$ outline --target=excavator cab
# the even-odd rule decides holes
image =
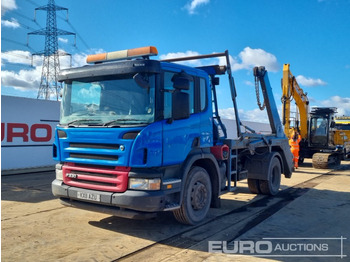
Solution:
[[[325,148],[328,146],[329,134],[329,120],[327,117],[323,116],[315,116],[310,118],[310,134],[309,145],[312,147],[316,147]]]
[[[317,107],[312,109],[310,113],[309,126],[309,135],[308,140],[310,152],[313,153],[312,158],[312,163],[314,168],[319,168],[323,169],[328,168],[339,165],[342,158],[344,154],[344,146],[336,145],[334,139],[334,132],[333,128],[335,127],[334,116],[336,112],[337,114],[337,109],[333,107],[331,108],[321,108]]]
[[[333,139],[331,132],[331,128],[334,127],[334,114],[337,112],[335,108],[323,108],[317,107],[312,109],[310,113],[309,126],[309,146],[322,149],[327,149],[335,145]]]

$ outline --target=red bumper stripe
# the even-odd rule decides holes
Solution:
[[[63,169],[63,179],[64,183],[70,186],[95,190],[114,192],[124,192],[127,190],[128,182],[128,176],[130,169],[129,167],[116,167],[115,169],[99,168],[77,166],[71,163],[68,165],[64,165],[62,169]]]

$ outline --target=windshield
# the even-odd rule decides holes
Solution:
[[[326,145],[327,144],[328,130],[328,120],[327,118],[319,117],[314,117],[312,118],[311,119],[311,134],[310,136],[311,140],[311,144],[322,146]]]
[[[60,124],[77,126],[84,125],[111,126],[122,125],[145,124],[153,122],[154,116],[155,76],[150,74],[139,74],[135,75],[127,75],[89,78],[66,81],[61,104],[61,111]],[[142,84],[135,80],[142,78]]]

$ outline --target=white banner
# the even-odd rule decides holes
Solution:
[[[52,159],[52,145],[54,141],[54,135],[55,127],[59,121],[59,109],[60,103],[56,101],[43,100],[24,98],[20,97],[2,96],[1,99],[1,169],[4,170],[28,168],[47,166],[56,164]]]

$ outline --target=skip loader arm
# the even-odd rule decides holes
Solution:
[[[270,125],[272,132],[276,137],[283,138],[285,137],[280,119],[276,105],[273,95],[272,89],[270,84],[267,72],[265,68],[266,67],[261,66],[259,67],[254,67],[253,71],[256,81],[259,81],[261,86],[262,92],[263,94]]]

